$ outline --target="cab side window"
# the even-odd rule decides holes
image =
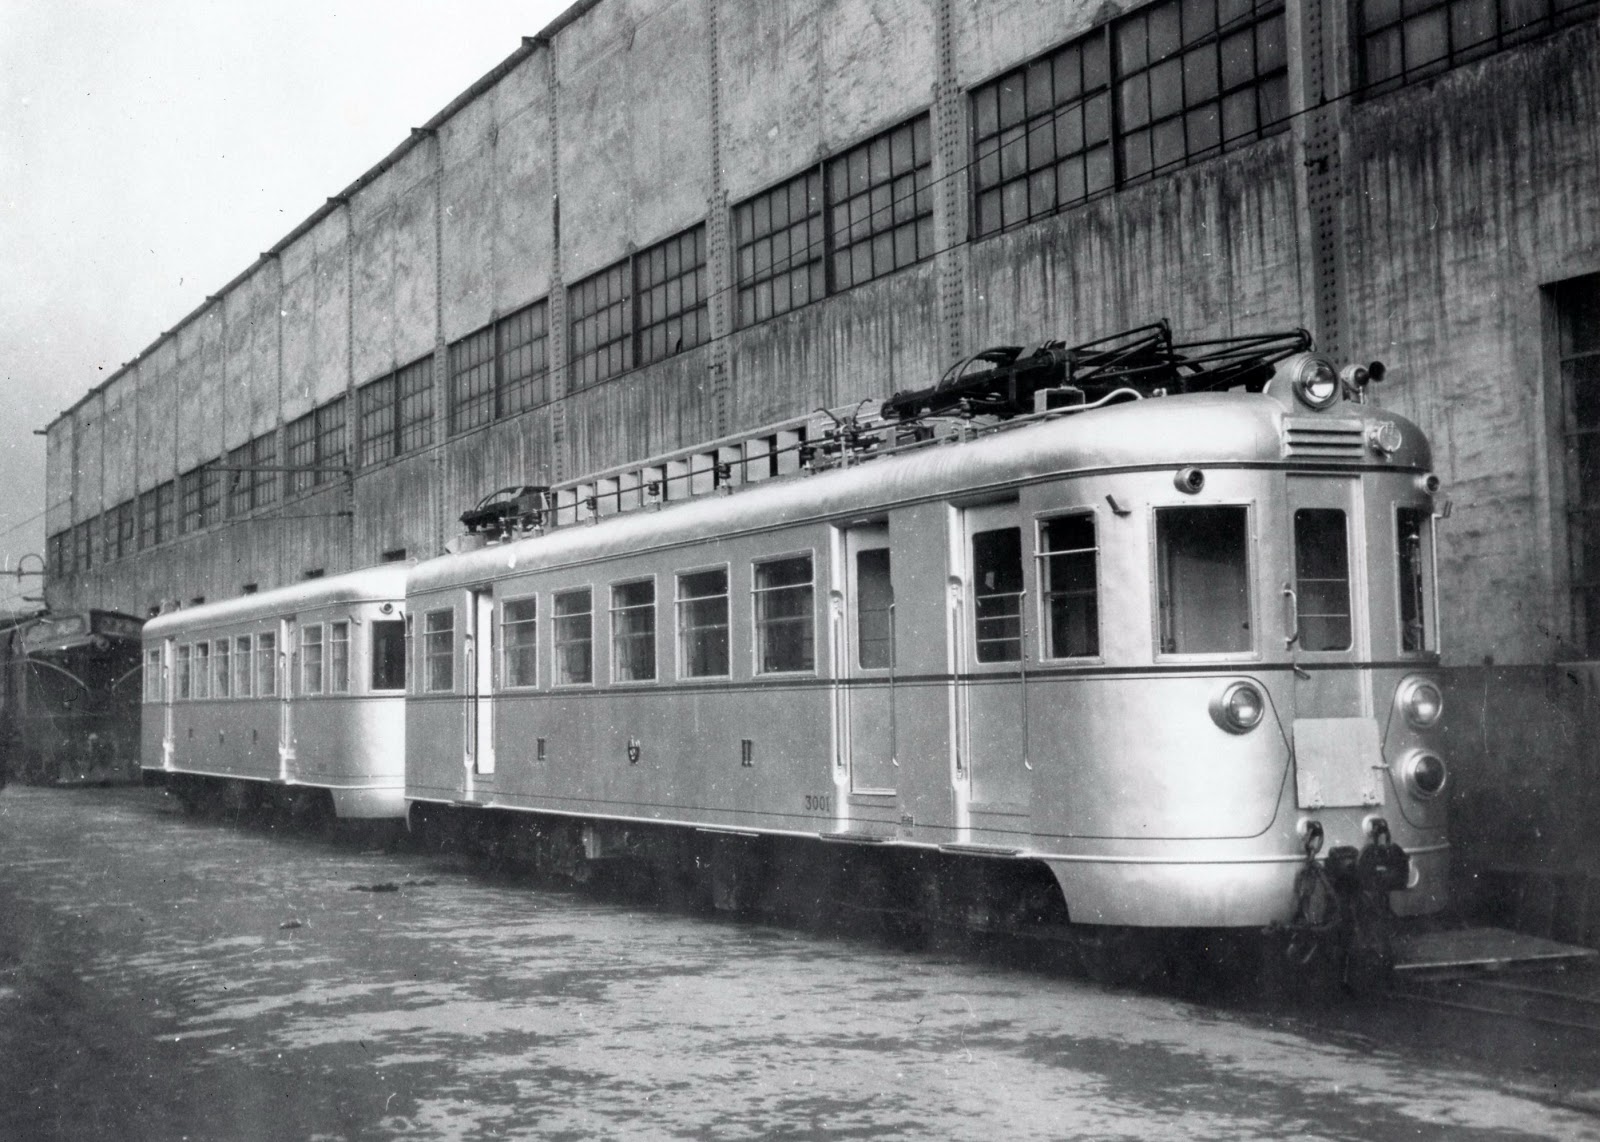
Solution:
[[[1156,511],[1157,570],[1161,652],[1173,654],[1196,654],[1246,652],[1253,648],[1248,571],[1248,509],[1243,506],[1161,508]]]

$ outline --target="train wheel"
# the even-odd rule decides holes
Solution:
[[[766,880],[766,855],[759,842],[740,838],[715,837],[709,855],[709,872],[711,904],[718,911],[744,914],[752,911],[760,899]]]

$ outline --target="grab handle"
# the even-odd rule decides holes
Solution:
[[[1286,608],[1289,632],[1285,637],[1285,645],[1286,649],[1292,648],[1300,637],[1298,603],[1297,595],[1291,584],[1285,583],[1282,592],[1287,604]]]

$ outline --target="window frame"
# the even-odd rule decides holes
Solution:
[[[1090,663],[1104,661],[1104,622],[1102,562],[1102,514],[1092,506],[1053,509],[1035,516],[1035,530],[1034,578],[1037,585],[1037,653],[1041,662]],[[1069,593],[1052,591],[1053,571],[1049,560],[1063,555],[1078,555],[1090,552],[1093,557],[1094,588],[1092,593],[1095,611],[1095,648],[1091,653],[1075,655],[1058,655],[1053,653],[1051,601],[1056,595]],[[1046,529],[1051,522],[1075,518],[1088,518],[1094,531],[1094,546],[1090,548],[1047,550],[1045,546]]]
[[[254,696],[254,640],[251,634],[234,636],[232,653],[233,665],[232,691],[235,698],[250,698]]]
[[[197,700],[210,700],[211,641],[202,639],[192,643],[191,672],[191,696]]]
[[[538,591],[529,593],[502,597],[499,601],[500,638],[499,642],[501,654],[499,688],[508,690],[527,691],[539,689],[541,676],[539,646],[539,628],[541,624]],[[513,628],[531,628],[532,640],[527,644],[517,643],[514,648],[531,650],[533,681],[512,681],[517,674],[512,668],[514,646],[511,635]],[[512,620],[508,617],[509,608],[522,604],[532,604],[534,611],[532,618]]]
[[[162,644],[151,647],[145,647],[143,655],[143,700],[145,704],[163,704],[165,699],[163,680],[164,653]]]
[[[278,660],[277,631],[258,631],[254,636],[255,683],[254,690],[256,696],[262,698],[278,698]]]
[[[211,690],[214,698],[226,699],[233,697],[232,682],[232,642],[231,635],[214,640],[211,654],[212,674]]]
[[[421,667],[419,678],[422,692],[431,694],[457,693],[456,676],[456,660],[458,652],[455,621],[456,611],[454,605],[423,610],[423,633],[420,641]],[[434,667],[436,663],[448,663],[448,677],[445,685],[435,685],[436,679]],[[442,635],[449,635],[449,648],[447,653],[442,653],[435,648],[435,639]],[[434,621],[442,616],[448,618],[448,626],[440,627],[434,625]]]
[[[1151,611],[1153,660],[1157,662],[1173,661],[1186,662],[1209,660],[1223,662],[1261,661],[1265,644],[1260,609],[1262,605],[1258,580],[1261,555],[1258,528],[1259,505],[1255,499],[1212,502],[1167,502],[1151,506],[1148,522],[1149,596]],[[1218,508],[1232,508],[1245,510],[1244,544],[1245,548],[1245,566],[1243,578],[1247,594],[1246,611],[1249,621],[1250,645],[1248,649],[1236,651],[1169,651],[1162,648],[1163,609],[1160,596],[1161,584],[1159,516],[1161,512],[1204,510]]]
[[[352,623],[348,620],[328,620],[326,635],[326,693],[330,695],[347,695],[352,692],[353,652],[351,629]],[[341,679],[340,656],[338,649],[343,646]]]
[[[368,649],[367,692],[374,694],[402,694],[406,693],[409,658],[405,616],[397,612],[392,615],[385,615],[372,618],[368,624],[367,645]],[[400,686],[378,686],[378,670],[384,659],[380,657],[378,649],[378,628],[396,626],[400,628]]]
[[[319,621],[314,623],[303,623],[297,629],[298,683],[298,694],[303,697],[319,696],[325,693],[326,673],[326,647],[323,623]],[[310,685],[312,660],[309,651],[311,644],[315,644],[316,686]],[[316,632],[313,639],[312,631]]]
[[[659,596],[655,574],[625,578],[608,583],[608,598],[607,619],[608,625],[609,683],[618,686],[655,685],[661,681],[659,646]],[[648,638],[650,674],[646,677],[621,678],[619,668],[624,658],[620,640],[624,638]],[[624,635],[619,630],[619,617],[628,614],[649,614],[649,631],[644,635],[631,631]],[[618,591],[645,585],[651,590],[649,604],[618,605]]]
[[[750,561],[751,651],[752,677],[796,677],[817,676],[821,659],[817,652],[817,555],[813,547],[757,557]],[[794,669],[774,670],[763,669],[762,656],[764,626],[760,614],[760,602],[763,597],[777,591],[798,589],[802,584],[790,584],[764,588],[758,585],[759,568],[806,557],[810,565],[810,575],[804,587],[810,592],[810,605],[806,615],[809,631],[809,666]]]
[[[592,583],[574,585],[551,591],[551,634],[552,656],[551,687],[563,689],[596,685],[594,591]],[[562,639],[561,620],[575,618],[580,614],[586,615],[588,633],[587,642],[589,647],[588,678],[570,681],[563,679],[562,652],[564,647],[578,644],[584,640]],[[588,595],[588,611],[563,615],[559,610],[562,598],[574,596],[581,593]]]
[[[674,570],[674,641],[676,648],[675,675],[678,680],[728,679],[732,677],[734,639],[732,597],[733,578],[731,562]],[[720,597],[723,601],[723,655],[727,668],[721,673],[689,673],[685,640],[686,630],[684,621],[687,605]],[[684,577],[720,572],[723,576],[723,591],[720,596],[712,595],[686,597],[681,593]]]
[[[1412,0],[1407,5],[1395,4],[1395,18],[1379,23],[1375,28],[1369,21],[1367,0],[1353,0],[1349,17],[1352,63],[1358,98],[1377,97],[1438,76],[1451,70],[1550,35],[1594,17],[1600,5],[1594,0],[1574,0],[1561,7],[1560,0],[1538,0],[1544,12],[1527,23],[1508,29],[1507,0],[1482,0],[1492,7],[1492,32],[1482,38],[1459,48],[1454,44],[1461,29],[1459,17],[1464,11],[1470,17],[1473,0]],[[1406,65],[1407,29],[1435,13],[1441,13],[1440,29],[1445,52],[1413,66]],[[1394,32],[1400,69],[1377,80],[1370,79],[1373,41]]]

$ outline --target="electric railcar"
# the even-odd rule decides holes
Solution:
[[[832,469],[567,527],[417,564],[406,584],[412,679],[406,709],[406,794],[414,806],[470,806],[581,824],[583,857],[623,850],[639,825],[725,835],[815,838],[1047,866],[1075,924],[1212,928],[1321,923],[1328,914],[1306,872],[1386,900],[1399,916],[1443,908],[1448,867],[1433,537],[1436,491],[1427,440],[1412,423],[1361,401],[1364,369],[1340,376],[1320,357],[1280,351],[1204,380],[1202,370],[1124,368],[1099,387],[1057,386],[1068,406],[1022,415],[956,443],[926,442],[848,464],[854,433],[844,426]],[[1014,369],[973,397],[959,384],[886,402],[912,425],[929,413],[1028,406]]]
[[[294,792],[327,790],[340,818],[404,817],[405,565],[386,565],[230,600],[177,610],[151,619],[144,627],[142,755],[145,769],[180,795],[198,798],[207,787],[261,793],[274,786]]]

